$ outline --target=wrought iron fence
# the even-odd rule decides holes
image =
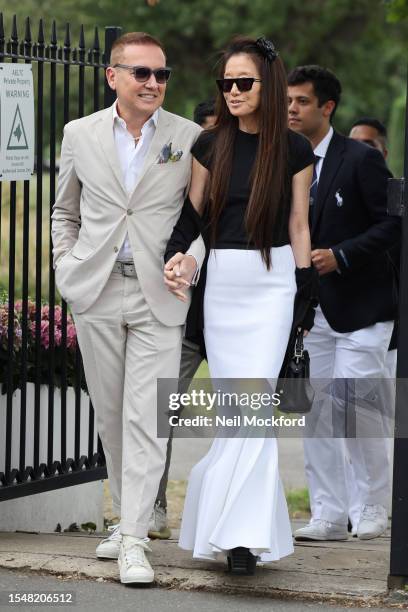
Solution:
[[[112,43],[120,33],[120,27],[105,28],[104,51],[100,45],[98,29],[96,27],[91,48],[86,47],[84,30],[81,26],[78,47],[72,47],[70,25],[66,24],[64,41],[58,44],[56,22],[52,22],[50,38],[46,43],[44,23],[40,19],[37,38],[33,40],[30,19],[25,20],[23,38],[19,38],[16,16],[12,20],[10,39],[6,40],[2,15],[0,13],[0,62],[32,63],[35,83],[36,169],[32,181],[0,183],[0,291],[3,284],[3,303],[0,307],[0,501],[107,477],[105,459],[100,441],[96,433],[93,408],[83,389],[85,385],[80,352],[75,340],[66,303],[60,299],[56,291],[52,261],[50,216],[56,190],[57,153],[62,134],[62,126],[70,120],[112,103],[112,93],[105,83],[104,72]]]

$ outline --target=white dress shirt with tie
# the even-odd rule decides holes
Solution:
[[[317,182],[319,181],[321,170],[323,163],[325,157],[331,140],[334,132],[333,127],[329,126],[331,127],[326,135],[320,142],[313,151],[315,156],[317,156],[320,158],[316,165],[316,170]]]

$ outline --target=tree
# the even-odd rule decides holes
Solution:
[[[351,123],[360,115],[375,115],[387,123],[390,118],[393,101],[405,93],[405,43],[408,33],[408,22],[401,20],[397,22],[391,21],[391,16],[407,7],[408,0],[310,0],[268,0],[165,0],[152,4],[143,0],[122,0],[119,11],[114,0],[72,0],[51,4],[50,0],[23,0],[15,7],[20,15],[44,16],[48,32],[53,18],[59,23],[59,34],[62,39],[64,22],[69,21],[77,40],[80,22],[85,24],[87,45],[91,43],[94,25],[121,25],[124,31],[144,30],[152,33],[164,41],[173,71],[166,98],[166,108],[191,118],[193,108],[196,103],[215,94],[214,78],[216,69],[217,53],[235,32],[257,36],[263,33],[275,42],[288,69],[298,64],[319,63],[334,70],[342,82],[343,95],[335,126],[346,133]]]
[[[388,6],[388,17],[391,22],[396,22],[401,21],[408,18],[408,0],[384,0]]]

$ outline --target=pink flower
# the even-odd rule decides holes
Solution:
[[[55,326],[54,335],[55,346],[59,346],[61,345],[62,333],[60,329],[56,327]]]
[[[40,325],[40,342],[43,347],[48,348],[49,346],[49,322],[47,321],[42,321]],[[32,321],[31,326],[29,324],[29,328],[31,331],[32,336],[35,340],[37,327],[36,325],[36,321]]]
[[[56,304],[54,311],[54,316],[55,324],[57,325],[61,325],[62,317],[62,311],[61,306],[57,305]]]
[[[29,319],[34,320],[35,318],[36,307],[34,302],[29,300],[27,305],[28,311],[28,315]]]
[[[43,305],[41,309],[41,316],[42,320],[49,320],[49,305]]]
[[[14,348],[17,350],[21,348],[22,342],[22,330],[19,324],[15,322],[14,333]]]
[[[8,322],[8,305],[5,304],[0,307],[0,324],[4,326],[7,326]]]
[[[67,347],[71,349],[75,349],[76,347],[77,342],[76,331],[74,324],[68,324],[67,327]]]
[[[49,347],[49,335],[50,331],[49,326],[49,321],[42,321],[41,324],[41,345],[46,349],[50,348]]]

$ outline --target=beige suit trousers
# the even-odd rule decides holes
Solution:
[[[95,411],[98,430],[105,452],[114,510],[121,518],[121,533],[142,538],[147,535],[148,524],[165,463],[167,438],[157,438],[157,378],[177,378],[179,373],[182,332],[182,326],[164,326],[153,315],[144,298],[137,278],[125,277],[113,271],[101,294],[89,309],[80,314],[74,314],[80,348],[82,353],[87,383]]]

